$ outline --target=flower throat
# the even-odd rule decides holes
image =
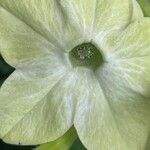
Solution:
[[[100,51],[100,50],[97,49],[93,44],[89,43],[84,43],[80,45],[79,45],[74,48],[69,52],[69,56],[71,63],[73,67],[87,67],[92,69],[95,70],[104,62],[103,59],[103,57]]]

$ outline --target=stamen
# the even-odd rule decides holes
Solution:
[[[82,66],[87,67],[94,69],[95,69],[103,62],[103,58],[101,53],[100,50],[97,49],[93,44],[89,43],[83,43],[83,44],[76,46],[71,52],[70,50],[69,57],[70,59],[73,66],[73,67],[77,67],[78,65],[78,67]]]

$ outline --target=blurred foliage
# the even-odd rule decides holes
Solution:
[[[1,55],[0,58],[0,86],[6,78],[16,69],[12,67],[6,63],[2,57]]]
[[[83,145],[79,139],[79,137],[73,144],[71,148],[71,150],[86,150],[86,149]]]
[[[139,3],[143,11],[145,17],[150,17],[150,0],[137,0]]]
[[[54,141],[41,145],[34,150],[61,150],[63,147],[63,150],[69,150],[76,139],[78,138],[77,135],[76,131],[74,127],[71,127],[73,128],[69,128],[71,129],[69,130],[62,136]]]
[[[1,141],[0,142],[0,150],[31,150],[36,146],[19,146],[7,144]]]

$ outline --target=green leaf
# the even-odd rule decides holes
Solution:
[[[137,0],[141,6],[145,16],[148,17],[150,17],[150,0]]]
[[[35,150],[63,150],[61,149],[65,150],[69,150],[74,141],[77,139],[77,134],[74,128],[72,127],[67,133],[58,139],[54,141],[44,144],[36,148]]]
[[[79,139],[79,137],[73,144],[70,150],[86,150],[86,149],[83,145]]]

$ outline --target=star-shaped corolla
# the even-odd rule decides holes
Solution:
[[[39,144],[55,140],[65,133],[74,125],[80,139],[87,149],[92,150],[144,150],[148,136],[150,124],[150,23],[150,19],[144,18],[139,6],[135,1],[127,0],[26,0],[22,1],[18,0],[0,0],[0,51],[5,60],[16,69],[0,88],[0,137],[6,142],[14,144]],[[94,58],[102,58],[101,62]]]

